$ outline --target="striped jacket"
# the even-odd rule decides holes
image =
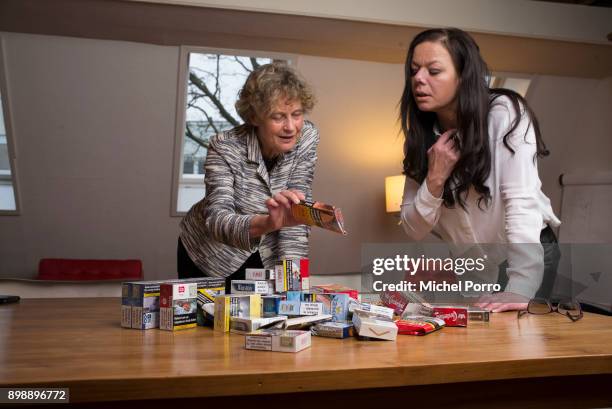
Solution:
[[[282,258],[308,258],[308,247],[309,227],[304,225],[286,228],[252,239],[248,236],[250,221],[256,214],[267,214],[266,200],[280,191],[293,188],[302,191],[308,200],[312,200],[312,181],[317,158],[316,150],[319,142],[319,132],[311,122],[305,121],[298,142],[294,148],[280,157],[271,171],[267,171],[255,132],[243,126],[218,134],[211,139],[205,164],[206,197],[194,205],[181,222],[180,238],[190,257],[205,275],[225,277],[236,271],[252,253],[258,250],[265,268],[272,268]]]

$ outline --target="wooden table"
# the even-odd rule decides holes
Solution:
[[[71,403],[87,407],[103,407],[114,400],[113,407],[134,407],[128,400],[153,399],[192,404],[265,404],[269,406],[309,407],[323,403],[358,401],[362,406],[480,407],[529,407],[528,402],[535,399],[538,407],[600,407],[612,404],[612,317],[589,314],[575,324],[562,315],[526,316],[517,321],[515,313],[494,314],[490,323],[470,323],[469,328],[447,328],[423,337],[399,336],[397,342],[342,340],[313,337],[312,347],[297,354],[290,354],[244,350],[244,336],[219,334],[207,328],[197,328],[174,333],[155,329],[144,331],[119,328],[120,300],[116,298],[88,299],[26,299],[17,304],[0,305],[0,387],[69,387]],[[598,387],[599,382],[607,382],[607,387]]]

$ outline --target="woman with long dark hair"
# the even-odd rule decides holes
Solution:
[[[406,82],[400,105],[400,120],[405,137],[403,165],[406,181],[401,213],[404,229],[412,240],[421,240],[431,231],[450,244],[479,243],[494,243],[521,244],[509,251],[500,282],[504,285],[504,291],[481,298],[480,305],[493,311],[501,311],[525,308],[529,298],[550,295],[552,285],[550,277],[543,281],[544,276],[555,276],[559,250],[544,252],[541,243],[557,242],[551,227],[560,224],[541,188],[536,159],[548,155],[536,117],[523,97],[512,90],[489,88],[490,74],[475,41],[464,31],[451,28],[426,30],[416,36],[409,47],[405,68]]]

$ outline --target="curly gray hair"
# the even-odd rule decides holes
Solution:
[[[268,114],[280,97],[292,100],[299,100],[305,113],[310,112],[316,103],[314,94],[310,86],[300,76],[296,71],[283,62],[274,62],[269,64],[262,65],[251,72],[239,94],[239,98],[235,105],[237,112],[247,125],[252,125],[255,118],[260,118]]]

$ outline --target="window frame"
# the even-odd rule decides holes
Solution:
[[[507,79],[514,79],[529,80],[529,84],[526,92],[524,98],[527,99],[531,91],[537,77],[537,74],[521,73],[508,72],[500,71],[493,71],[490,76],[495,78],[495,81],[492,81],[490,85],[491,88],[504,88],[506,78]]]
[[[259,58],[269,58],[286,60],[291,67],[297,67],[298,59],[298,55],[294,54],[274,52],[270,52],[258,50],[213,48],[207,47],[182,45],[179,50],[177,94],[175,124],[172,181],[171,204],[171,217],[183,217],[188,212],[178,211],[178,196],[182,177],[183,145],[184,135],[186,123],[186,106],[188,86],[189,56],[191,53],[235,55]],[[194,181],[194,183],[203,183],[203,181]]]
[[[16,140],[13,125],[10,104],[10,92],[7,79],[8,79],[5,54],[5,37],[0,34],[0,99],[6,134],[7,144],[7,150],[9,158],[9,163],[11,174],[9,177],[0,174],[0,179],[5,180],[9,180],[12,184],[13,191],[15,202],[15,210],[4,210],[0,209],[0,216],[17,216],[21,215],[21,200],[18,186],[17,167]]]

